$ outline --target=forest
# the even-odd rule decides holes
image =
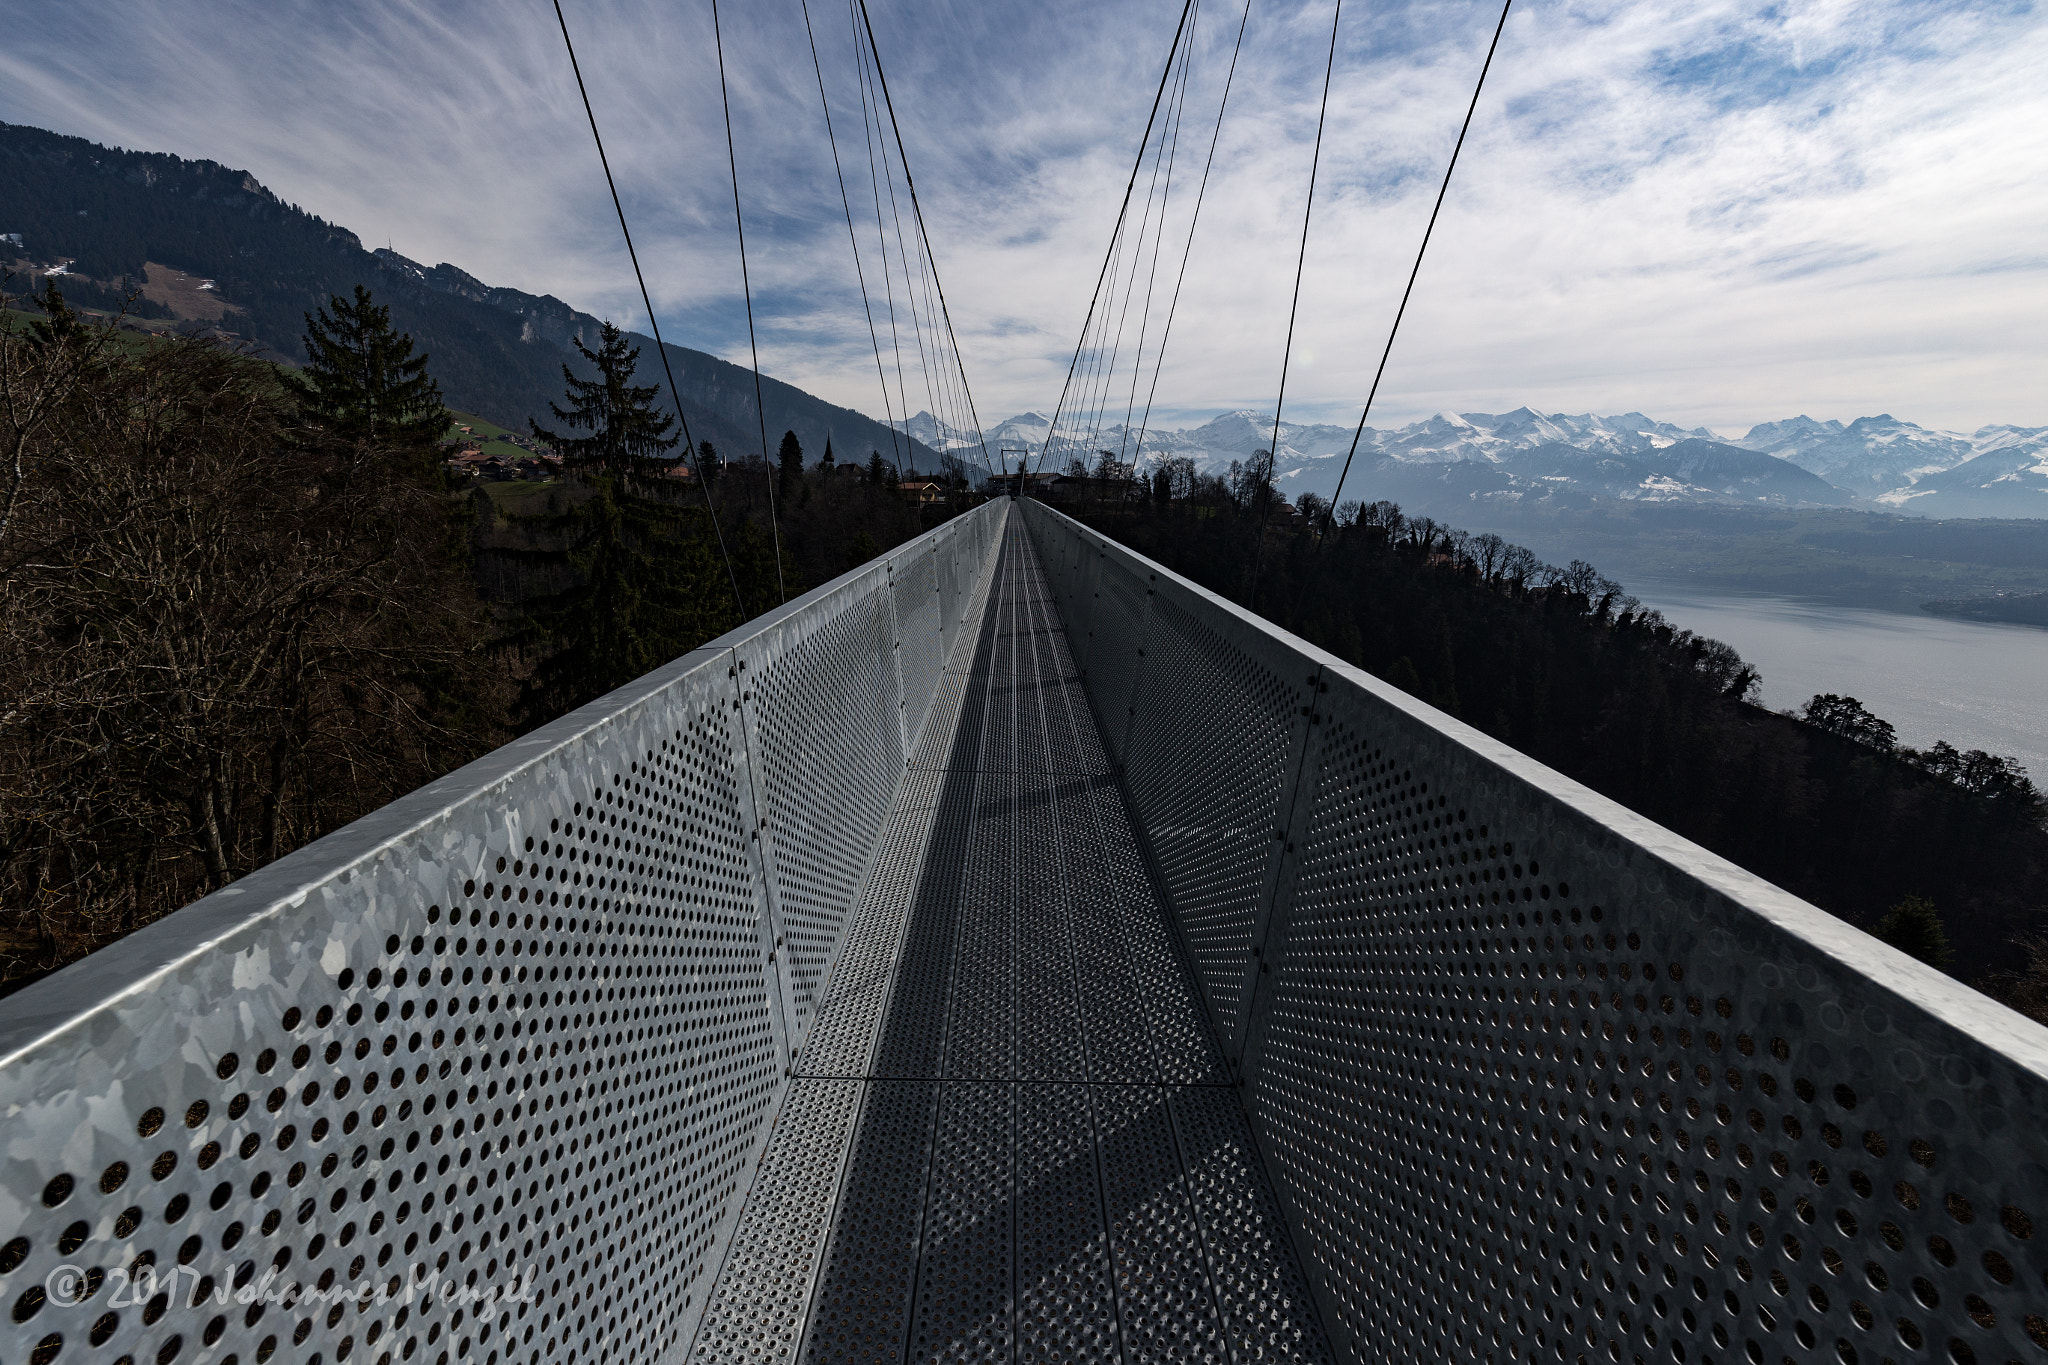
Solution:
[[[1382,501],[1331,507],[1311,493],[1289,508],[1254,461],[1213,477],[1179,461],[1073,512],[1101,532],[1881,938],[2026,1012],[2048,1021],[2048,839],[2042,795],[2014,760],[1940,743],[1920,752],[1897,744],[1891,726],[1848,695],[1818,695],[1792,716],[1757,705],[1757,673],[1729,646],[1676,628],[1583,560],[1556,567],[1493,534],[1472,535]]]
[[[879,456],[857,471],[828,467],[787,434],[775,460],[721,460],[706,442],[685,465],[674,416],[655,407],[653,386],[632,383],[639,353],[613,328],[560,374],[549,440],[567,473],[512,509],[446,469],[451,419],[427,356],[361,288],[306,317],[306,367],[282,368],[241,348],[190,336],[144,337],[84,318],[50,287],[24,312],[0,313],[0,994],[64,965],[905,541],[948,512],[907,502]],[[951,511],[966,501],[957,471]]]

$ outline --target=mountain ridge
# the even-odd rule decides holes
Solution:
[[[563,363],[585,378],[592,372],[569,344],[578,335],[594,341],[599,319],[554,297],[488,285],[449,263],[428,267],[388,249],[367,250],[355,232],[288,204],[247,171],[170,154],[113,148],[41,129],[0,123],[0,262],[22,268],[31,289],[62,263],[56,282],[81,302],[111,307],[162,269],[203,280],[217,317],[210,325],[276,359],[297,363],[305,314],[361,283],[392,310],[393,325],[414,335],[450,405],[515,429],[548,416],[547,403],[561,399]],[[752,370],[671,342],[665,347],[694,438],[712,440],[729,459],[759,449]],[[814,460],[829,437],[842,456],[855,460],[875,448],[894,458],[901,436],[876,420],[763,374],[761,382],[770,446],[782,430],[794,430]],[[644,350],[640,379],[660,369],[651,336],[627,333]],[[902,453],[917,468],[936,469],[938,455],[912,443]],[[673,410],[664,384],[659,405]]]
[[[1585,497],[1836,507],[1940,517],[2048,517],[2048,427],[1990,424],[1969,435],[1926,429],[1886,414],[1826,423],[1804,416],[1757,424],[1740,437],[1723,437],[1704,427],[1684,428],[1643,414],[1541,413],[1526,406],[1502,414],[1441,412],[1401,427],[1357,430],[1357,451],[1346,493],[1366,497],[1392,496],[1387,487],[1462,488],[1462,497],[1549,503]],[[1056,457],[1110,450],[1125,461],[1141,446],[1141,469],[1164,459],[1190,457],[1204,473],[1221,473],[1272,442],[1272,416],[1236,408],[1191,427],[1129,431],[1119,423],[1096,430],[1062,421]],[[1284,490],[1330,496],[1357,429],[1327,424],[1282,422],[1274,476]],[[1004,420],[986,433],[990,447],[1023,448],[1040,461],[1049,421],[1035,411]],[[922,412],[910,422],[921,438],[937,446],[969,443],[973,434],[946,429]],[[1705,483],[1696,482],[1664,454],[1683,445],[1720,472]],[[1771,463],[1757,465],[1727,452],[1739,452]]]

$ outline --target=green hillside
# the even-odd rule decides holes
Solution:
[[[451,410],[453,424],[450,437],[474,441],[485,454],[510,459],[517,459],[529,457],[533,453],[501,438],[509,434],[521,434],[472,414]]]

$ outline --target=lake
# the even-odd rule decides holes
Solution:
[[[1962,749],[1980,749],[2020,759],[2038,785],[2048,789],[2048,630],[1831,605],[1789,597],[1715,594],[1679,584],[1638,582],[1630,590],[1679,627],[1725,641],[1763,674],[1763,699],[1774,709],[1796,708],[1817,692],[1851,695],[1896,727],[1900,742],[1921,749],[1942,738]]]

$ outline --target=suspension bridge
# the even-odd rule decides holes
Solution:
[[[997,498],[0,1003],[0,1363],[609,1365],[621,1361],[1434,1361],[1712,1365],[1996,1365],[2048,1356],[2048,1032],[1717,857],[1035,502]],[[888,238],[917,294],[926,379],[971,409],[923,230]],[[1073,372],[1134,406],[1146,354],[1117,369],[1092,304]],[[1178,33],[1145,143],[1168,160],[1187,59]],[[1140,281],[1146,228],[1109,253],[1102,279]],[[872,131],[889,107],[870,28],[863,60]]]

